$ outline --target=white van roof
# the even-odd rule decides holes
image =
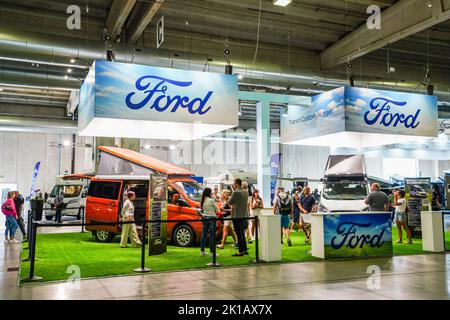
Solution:
[[[344,176],[345,177],[353,176],[354,177],[359,176],[357,177],[366,176],[367,171],[366,167],[364,155],[329,155],[324,174],[324,178],[340,177]]]

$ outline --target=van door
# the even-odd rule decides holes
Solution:
[[[88,196],[86,202],[86,223],[99,222],[117,222],[119,219],[119,208],[121,204],[121,200],[122,181],[91,181],[88,192]],[[94,230],[100,230],[116,232],[119,230],[118,226],[95,226]]]

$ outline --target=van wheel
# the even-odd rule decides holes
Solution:
[[[94,236],[97,242],[108,243],[112,241],[114,239],[115,235],[114,233],[107,231],[103,231],[98,230],[94,231]]]
[[[53,219],[55,217],[51,216],[47,216],[46,214],[45,218],[48,222],[49,221]]]
[[[175,229],[173,237],[175,245],[179,246],[180,247],[188,247],[193,245],[195,238],[194,232],[192,228],[190,226],[186,225],[180,225]]]

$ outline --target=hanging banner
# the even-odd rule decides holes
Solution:
[[[232,75],[194,71],[103,61],[95,61],[88,74],[80,90],[79,117],[79,136],[95,136],[184,140],[190,140],[213,134],[234,127],[238,125],[238,84],[236,75]]]
[[[155,255],[165,253],[167,250],[167,223],[163,222],[156,222],[159,220],[168,220],[167,195],[167,175],[161,174],[152,174],[150,177],[150,185],[149,190],[150,194],[149,211],[149,220],[156,221],[149,223],[148,227],[149,247],[149,255]]]
[[[30,192],[28,196],[27,196],[25,200],[28,201],[31,199],[34,193],[38,174],[41,162],[40,161],[36,163],[35,166],[33,173],[31,185]]]
[[[385,256],[389,256],[393,254],[392,242],[391,217],[390,213],[374,214],[369,213],[349,214],[332,213],[323,215],[324,249],[325,255],[325,259],[336,258],[362,257]]]
[[[404,178],[405,190],[407,203],[409,208],[409,211],[407,216],[408,220],[408,226],[411,231],[413,236],[417,237],[421,237],[421,211],[431,211],[432,193],[431,178]]]
[[[289,106],[288,115],[282,119],[281,132],[281,143],[332,146],[364,147],[395,143],[403,141],[417,141],[417,137],[436,137],[438,133],[438,118],[437,97],[433,96],[354,87],[342,87],[312,97],[310,107],[300,106]]]
[[[279,175],[279,169],[281,161],[281,158],[282,154],[280,153],[276,153],[271,156],[271,161],[270,159],[271,167],[271,204],[273,204],[278,175]]]

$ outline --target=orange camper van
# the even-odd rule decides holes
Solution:
[[[187,220],[198,219],[198,222],[172,222],[167,224],[168,232],[168,237],[175,245],[184,247],[192,245],[200,240],[202,232],[202,224],[198,211],[203,189],[192,177],[193,173],[187,170],[131,150],[121,148],[99,146],[100,154],[100,161],[97,175],[91,180],[86,201],[86,223],[105,222],[118,222],[124,199],[124,194],[127,188],[136,193],[135,208],[135,220],[149,217],[149,176],[153,173],[162,173],[168,175],[168,220]],[[86,226],[87,231],[92,231],[96,240],[102,242],[111,242],[115,236],[121,232],[120,226]],[[216,236],[220,231],[220,223],[218,222]]]

